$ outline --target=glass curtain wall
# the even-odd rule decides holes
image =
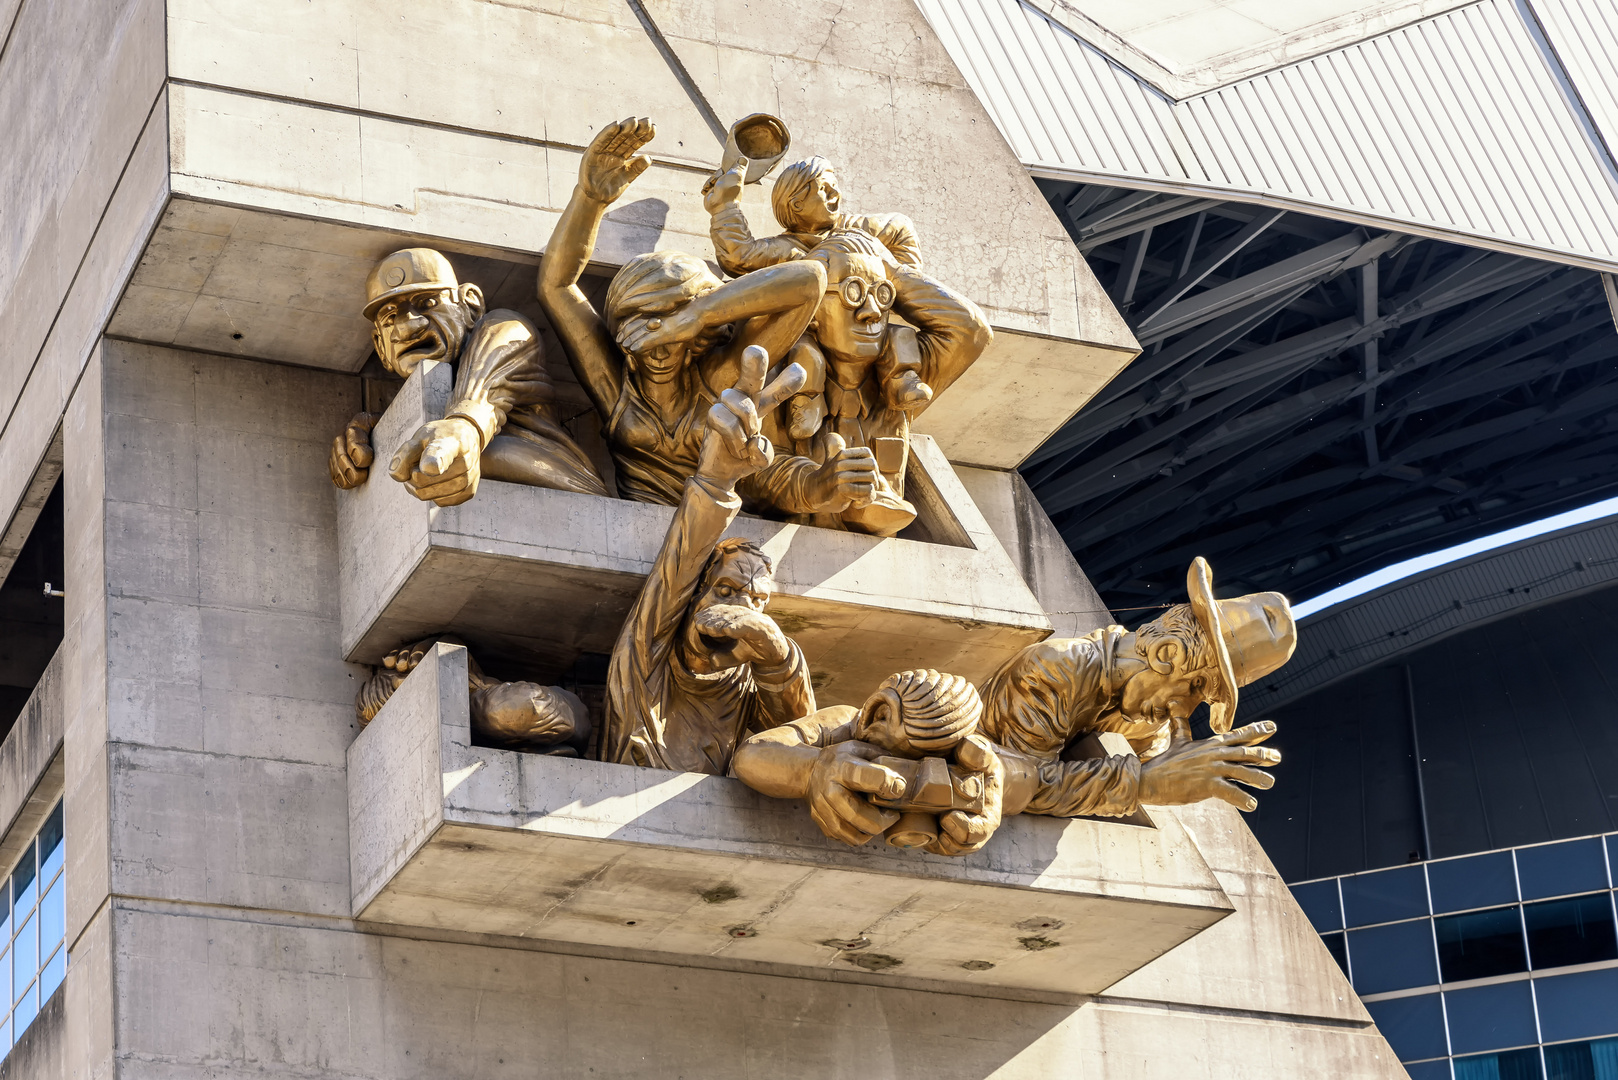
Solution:
[[[58,802],[0,888],[5,917],[0,923],[0,985],[5,986],[5,1019],[0,1025],[0,1057],[6,1055],[64,979],[68,958],[65,943],[64,875],[65,847],[62,804]]]
[[[1491,852],[1297,884],[1293,892],[1412,1077],[1419,1080],[1618,1080],[1618,904],[1612,867],[1618,866],[1618,833]]]

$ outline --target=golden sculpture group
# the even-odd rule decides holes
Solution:
[[[833,166],[814,157],[784,169],[770,196],[782,234],[756,240],[737,201],[744,182],[760,180],[787,150],[785,125],[757,115],[734,127],[723,164],[703,190],[723,281],[699,258],[671,251],[636,255],[615,274],[599,311],[579,286],[607,210],[651,163],[640,151],[655,134],[645,118],[606,125],[590,146],[540,267],[538,298],[602,424],[621,498],[676,506],[665,541],[611,653],[599,741],[603,761],[737,777],[765,795],[802,800],[825,835],[857,846],[881,834],[894,846],[956,856],[982,849],[1008,813],[1129,817],[1141,807],[1217,798],[1249,811],[1257,802],[1242,786],[1267,790],[1279,752],[1261,745],[1275,730],[1268,721],[1233,729],[1239,688],[1283,665],[1296,643],[1290,606],[1277,592],[1216,600],[1208,564],[1198,557],[1187,574],[1188,600],[1132,632],[1116,626],[1025,647],[981,686],[933,669],[892,674],[859,706],[816,707],[808,657],[765,611],[774,588],[772,559],[750,542],[722,537],[740,511],[888,537],[918,516],[904,493],[911,421],[978,359],[993,335],[976,304],[926,275],[914,226],[901,214],[844,214]],[[367,308],[379,361],[401,379],[429,360],[455,363],[451,405],[397,448],[387,471],[420,499],[448,507],[475,497],[482,477],[607,497],[607,485],[553,414],[554,392],[535,327],[515,311],[486,309],[478,286],[460,282],[442,254],[420,247],[389,254],[369,275]],[[562,688],[491,680],[470,664],[473,727],[486,743],[556,754],[584,753],[591,731],[585,704]],[[373,417],[360,413],[333,442],[329,471],[342,489],[367,482]],[[367,724],[425,653],[432,639],[397,649],[362,690],[356,708]],[[1214,736],[1192,739],[1189,718],[1206,701]],[[1112,732],[1135,752],[1106,754],[1097,737]]]

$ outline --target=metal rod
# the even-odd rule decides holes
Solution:
[[[1409,664],[1402,665],[1406,690],[1407,710],[1414,757],[1416,786],[1418,801],[1422,848],[1421,856],[1424,861],[1433,858],[1424,785],[1413,674]]]

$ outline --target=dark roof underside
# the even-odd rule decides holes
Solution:
[[[1618,615],[1618,586],[1526,610],[1444,639],[1398,660],[1365,670],[1277,708],[1241,716],[1243,724],[1262,716],[1278,724],[1272,744],[1284,753],[1274,790],[1258,793],[1259,809],[1248,821],[1271,859],[1289,882],[1609,831],[1618,827],[1618,728],[1610,705],[1618,675],[1618,640],[1609,630]]]
[[[1145,350],[1022,466],[1030,485],[1108,604],[1117,610],[1180,598],[1187,563],[1198,553],[1210,558],[1222,596],[1271,588],[1304,598],[1396,561],[1618,493],[1618,338],[1599,276],[1591,271],[1242,203],[1042,180],[1039,185],[1138,336]]]

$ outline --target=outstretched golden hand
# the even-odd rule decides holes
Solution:
[[[1262,721],[1204,740],[1194,740],[1187,718],[1172,718],[1172,738],[1168,748],[1142,765],[1138,791],[1139,802],[1150,805],[1183,805],[1215,797],[1247,812],[1257,809],[1257,800],[1237,784],[1264,790],[1274,786],[1274,776],[1256,767],[1270,767],[1281,761],[1280,751],[1256,745],[1270,738],[1277,730],[1273,721]]]
[[[637,152],[655,136],[655,127],[649,118],[631,118],[605,125],[586,150],[580,164],[579,185],[584,194],[597,202],[609,204],[617,200],[634,180],[651,166],[651,158]]]

